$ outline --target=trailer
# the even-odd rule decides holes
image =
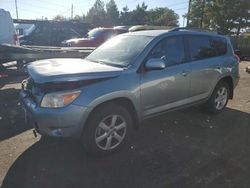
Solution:
[[[0,45],[0,65],[5,63],[7,62],[16,61],[17,63],[17,67],[20,68],[25,64],[32,61],[51,58],[83,58],[85,57],[92,52],[95,48],[91,47],[61,47],[39,46],[21,46],[5,44],[1,44],[3,45]]]
[[[19,40],[21,45],[27,45],[50,46],[62,46],[62,41],[67,40],[73,38],[80,38],[86,35],[89,30],[93,28],[92,24],[84,22],[71,20],[62,21],[50,20],[29,20],[17,19],[13,19],[13,22],[19,27],[24,24],[29,24],[30,28],[25,32],[21,28],[17,29],[17,33],[19,34]]]

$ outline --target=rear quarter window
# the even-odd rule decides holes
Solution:
[[[227,51],[227,42],[225,38],[219,37],[212,37],[211,42],[212,47],[215,49],[217,57],[218,56],[225,55]]]
[[[214,47],[211,45],[210,38],[209,36],[188,36],[187,39],[189,48],[189,52],[191,60],[197,60],[204,59],[212,57],[214,57],[217,55]]]

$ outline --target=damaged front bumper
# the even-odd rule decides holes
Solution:
[[[78,106],[80,105],[71,104],[65,107],[61,108],[42,108],[38,105],[36,103],[29,95],[25,90],[22,90],[19,95],[20,100],[23,108],[25,112],[25,116],[26,122],[30,123],[35,128],[37,132],[43,135],[51,136],[56,137],[79,138],[80,138],[83,128],[85,120],[86,122],[88,112],[90,109],[86,107]]]

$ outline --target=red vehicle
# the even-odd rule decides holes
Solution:
[[[129,31],[128,30],[124,28],[95,28],[88,32],[86,36],[83,38],[77,38],[68,40],[63,42],[64,47],[65,46],[76,47],[97,47],[110,38],[119,34],[125,33]]]

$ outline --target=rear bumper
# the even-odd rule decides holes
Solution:
[[[55,137],[80,138],[83,128],[85,120],[86,121],[89,108],[77,105],[71,104],[65,107],[61,108],[41,108],[29,97],[25,91],[21,91],[19,95],[24,111],[25,109],[25,114],[27,122],[31,122],[34,127],[37,131],[39,133],[43,135],[51,136]]]

